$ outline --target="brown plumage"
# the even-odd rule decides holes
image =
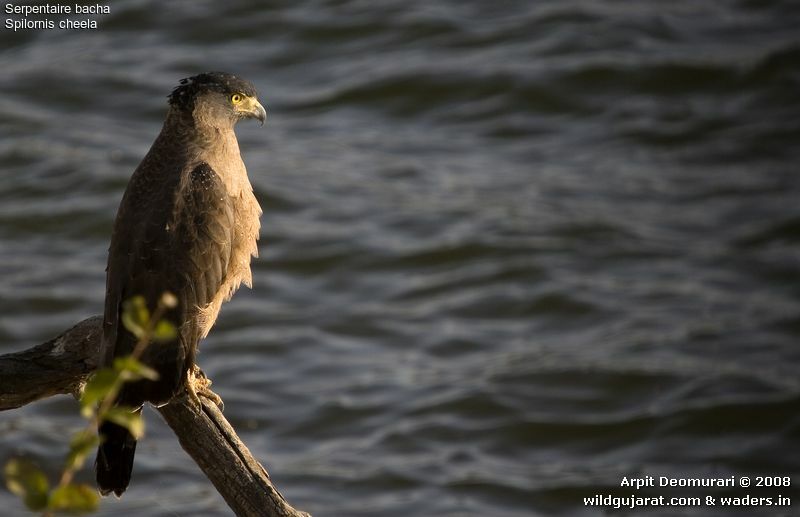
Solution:
[[[216,318],[222,303],[230,298],[241,283],[251,284],[250,258],[257,255],[260,208],[252,192],[233,127],[242,118],[258,118],[263,124],[266,114],[251,83],[230,74],[215,72],[184,79],[169,97],[169,110],[161,132],[131,178],[119,208],[109,250],[103,340],[105,365],[110,365],[114,358],[131,354],[137,339],[123,327],[120,317],[123,302],[135,296],[143,296],[152,312],[163,292],[169,291],[177,297],[179,304],[164,315],[180,330],[174,342],[153,344],[147,348],[141,360],[159,373],[158,381],[141,381],[126,384],[120,394],[118,403],[140,408],[146,401],[159,406],[167,403],[187,381],[187,372],[193,367],[198,341],[207,335]],[[99,429],[105,440],[99,448],[96,463],[98,487],[104,495],[113,492],[121,496],[129,483],[136,443],[126,428],[105,422]]]

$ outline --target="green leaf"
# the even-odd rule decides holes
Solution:
[[[145,338],[150,320],[150,313],[147,307],[144,296],[135,296],[123,302],[123,309],[121,318],[124,327],[139,339]]]
[[[4,471],[7,488],[13,493],[22,498],[27,508],[33,511],[42,511],[47,505],[49,485],[47,478],[43,472],[29,460],[21,459],[11,459],[5,464]]]
[[[131,407],[118,406],[111,409],[101,416],[104,419],[126,428],[135,439],[141,438],[144,434],[144,421],[139,411],[134,411]]]
[[[92,432],[88,432],[84,430],[73,435],[70,444],[70,450],[67,456],[65,469],[79,470],[83,465],[87,457],[99,444],[100,440],[96,433]]]
[[[52,493],[47,504],[47,509],[51,511],[58,511],[78,514],[96,511],[99,507],[99,496],[96,489],[85,484],[69,484],[56,488]]]
[[[143,378],[150,380],[157,380],[159,376],[155,370],[145,365],[140,361],[130,356],[126,356],[124,357],[116,358],[113,363],[114,369],[122,374],[121,376],[125,381],[136,380]]]
[[[161,319],[155,326],[152,337],[155,342],[168,342],[174,340],[178,334],[176,326],[168,320]]]
[[[120,374],[116,370],[108,368],[98,369],[85,385],[81,399],[81,413],[84,418],[91,418],[95,405],[113,391],[120,380]]]

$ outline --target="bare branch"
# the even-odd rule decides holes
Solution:
[[[79,394],[82,385],[98,365],[98,357],[102,332],[102,317],[94,316],[80,322],[57,337],[42,344],[26,350],[0,356],[0,410],[14,409],[39,399],[59,394]]]
[[[218,408],[211,402],[201,397],[201,408],[184,392],[158,411],[178,437],[180,443],[211,481],[237,516],[256,517],[311,517],[291,507],[275,487],[266,471],[241,441]],[[102,317],[95,316],[82,321],[52,340],[24,351],[0,356],[0,411],[14,409],[39,399],[59,394],[78,394],[86,380],[98,365],[102,328]]]
[[[197,406],[185,393],[159,410],[166,422],[177,434],[182,447],[196,462],[238,516],[268,516],[299,517],[308,515],[291,507],[273,485],[267,472],[253,457],[217,407],[208,399],[201,397],[202,408]],[[260,490],[252,490],[255,485]]]

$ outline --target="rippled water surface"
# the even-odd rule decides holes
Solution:
[[[605,515],[605,509],[584,507],[583,496],[631,493],[618,485],[622,476],[796,475],[800,469],[800,174],[800,10],[795,2],[683,0],[672,1],[347,1],[285,2],[117,0],[96,30],[0,32],[0,352],[24,349],[103,309],[105,257],[113,218],[127,180],[161,127],[167,94],[180,78],[207,70],[230,70],[254,81],[270,114],[265,128],[245,122],[238,129],[240,143],[264,216],[253,290],[244,289],[226,306],[198,358],[226,403],[226,414],[292,504],[320,516],[456,516]],[[139,446],[131,488],[120,501],[104,500],[101,515],[161,516],[227,515],[230,510],[152,410],[147,435]],[[55,474],[66,448],[66,430],[82,425],[73,399],[57,397],[0,415],[0,460],[24,454]],[[723,508],[619,510],[620,515],[727,515]],[[777,495],[777,490],[654,491],[648,495]],[[24,513],[16,498],[2,491],[3,515]],[[782,494],[796,497],[793,509],[762,509],[764,515],[790,515],[800,504],[796,488]]]

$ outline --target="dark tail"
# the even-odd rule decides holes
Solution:
[[[102,442],[98,449],[95,465],[98,488],[102,495],[107,495],[113,491],[119,498],[126,489],[130,481],[136,446],[136,441],[126,428],[107,421],[101,424],[99,430]]]

